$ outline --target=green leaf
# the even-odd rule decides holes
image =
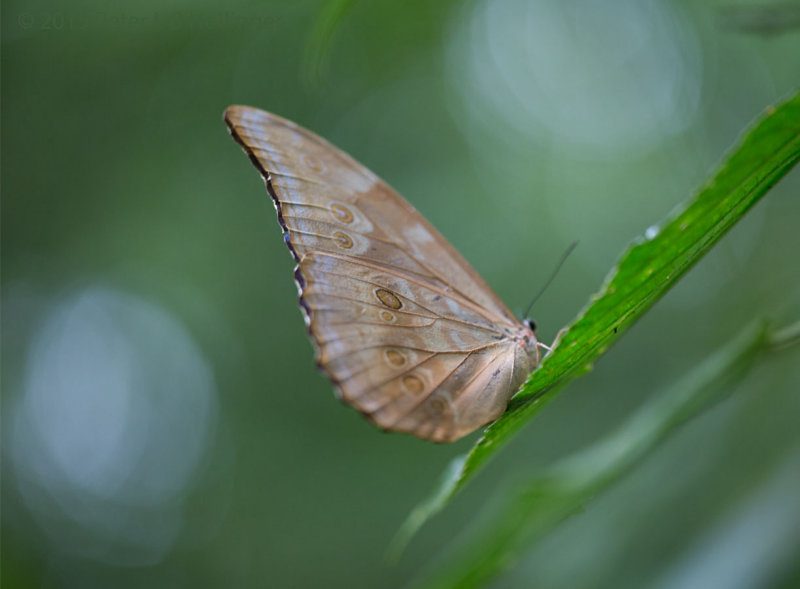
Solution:
[[[701,189],[698,194],[657,226],[650,227],[626,250],[600,290],[572,323],[561,332],[554,348],[511,401],[505,414],[488,427],[476,444],[435,494],[414,509],[398,533],[394,547],[395,552],[434,514],[443,508],[455,494],[463,488],[487,461],[499,451],[521,427],[539,413],[568,382],[588,371],[596,360],[694,265],[800,159],[800,93],[796,93],[778,107],[769,107],[766,112],[743,137],[714,176]]]
[[[566,518],[582,510],[587,502],[627,474],[684,423],[730,395],[761,354],[799,343],[800,321],[791,327],[778,332],[768,330],[763,323],[751,325],[734,340],[707,359],[668,390],[651,400],[614,433],[584,451],[567,458],[534,479],[520,484],[511,492],[504,495],[504,504],[485,529],[424,584],[428,587],[480,587],[509,565],[523,549],[528,549]]]

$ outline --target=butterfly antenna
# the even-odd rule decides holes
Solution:
[[[569,245],[555,268],[539,292],[535,295],[526,309],[523,318],[527,318],[533,306],[546,290],[552,282],[558,273],[568,257],[578,245],[578,241],[575,241]]]

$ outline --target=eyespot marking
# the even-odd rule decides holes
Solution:
[[[429,401],[429,406],[433,413],[440,414],[445,413],[449,409],[449,405],[448,401],[438,396],[436,396]]]
[[[335,218],[339,221],[345,223],[350,223],[354,220],[354,216],[350,210],[344,206],[337,203],[334,203],[329,206],[330,211]]]
[[[353,242],[351,238],[346,234],[340,231],[335,231],[332,236],[336,242],[339,246],[345,249],[349,249],[353,247]]]
[[[301,155],[301,160],[306,167],[317,173],[321,173],[325,172],[325,167],[320,161],[313,157],[306,154]]]
[[[375,289],[375,294],[381,303],[390,308],[396,310],[402,308],[402,304],[398,297],[391,292],[387,290],[382,288]]]
[[[384,353],[386,359],[388,363],[397,366],[402,366],[406,361],[405,356],[400,352],[396,350],[392,349],[387,349]]]
[[[424,391],[425,386],[422,380],[418,377],[414,375],[408,375],[402,378],[403,384],[407,391],[414,395],[418,395]]]
[[[390,323],[394,322],[396,320],[396,316],[392,313],[388,311],[384,310],[380,310],[379,316],[382,320],[387,322]]]

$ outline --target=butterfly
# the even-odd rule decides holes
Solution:
[[[223,115],[230,132],[261,174],[275,206],[286,243],[297,263],[294,274],[299,293],[299,303],[316,352],[317,365],[332,379],[340,398],[384,430],[404,432],[436,442],[452,442],[497,419],[522,382],[540,364],[540,346],[530,321],[519,322],[472,267],[414,207],[363,165],[315,134],[282,117],[248,106],[229,106]]]

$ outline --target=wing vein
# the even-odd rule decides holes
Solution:
[[[415,258],[396,243],[394,241],[365,233],[360,231],[356,231],[349,227],[345,227],[331,222],[319,219],[313,219],[312,222],[328,225],[333,227],[346,229],[348,233],[360,235],[370,240],[377,241],[393,247],[407,255],[411,259]],[[309,219],[295,215],[288,215],[284,214],[283,219],[299,219],[309,221]],[[288,204],[295,207],[298,204],[306,204],[302,203],[289,201],[281,201],[282,204]],[[304,233],[300,229],[290,229],[290,231],[294,231],[298,233]],[[431,278],[438,280],[433,274]]]
[[[368,266],[382,270],[395,275],[402,279],[415,284],[420,287],[425,288],[462,306],[466,307],[484,317],[491,324],[486,326],[465,322],[473,326],[498,333],[502,333],[500,330],[493,328],[492,313],[482,307],[475,305],[471,300],[455,298],[446,291],[433,285],[424,283],[411,276],[402,274],[385,267],[371,264],[364,264],[359,262],[348,256],[342,256],[328,252],[315,252],[315,255],[322,255],[352,260],[352,263]],[[381,284],[361,278],[357,278],[350,275],[337,273],[327,269],[316,269],[318,271],[350,280],[355,280],[376,286],[385,288],[387,285]],[[437,313],[416,301],[411,301],[416,305],[437,316],[442,317],[441,313]]]
[[[423,396],[413,404],[397,418],[390,423],[384,426],[388,428],[392,428],[418,408],[425,402],[434,396],[441,387],[469,358],[475,352],[474,350],[466,353],[463,359],[454,367],[448,372],[444,376],[431,390],[428,394]],[[371,413],[371,416],[383,410],[387,407],[394,403],[395,399],[390,399],[390,401],[381,406]],[[429,358],[426,362],[431,359]]]
[[[469,349],[435,350],[428,349],[410,345],[397,346],[397,347],[430,354],[462,354],[487,349],[504,343],[506,342],[493,342],[485,345]],[[336,356],[329,357],[328,362],[336,360],[370,349],[387,347],[383,342],[378,344],[370,345],[355,349],[345,351]],[[323,368],[327,369],[323,363]]]

